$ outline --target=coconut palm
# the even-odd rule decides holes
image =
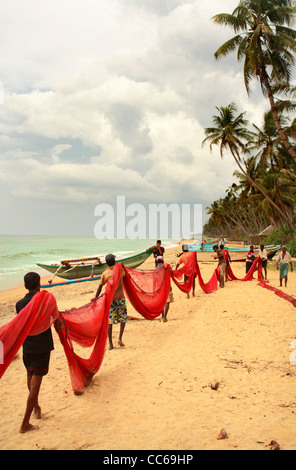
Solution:
[[[244,80],[248,95],[250,91],[250,81],[255,78],[259,80],[263,94],[268,97],[271,109],[280,137],[292,157],[296,162],[296,153],[282,127],[280,121],[272,86],[282,82],[289,84],[293,67],[295,63],[294,55],[296,51],[296,31],[291,28],[296,14],[295,1],[291,0],[241,0],[232,14],[221,13],[212,18],[217,24],[229,26],[238,34],[221,46],[215,53],[216,59],[220,59],[236,49],[238,61],[244,59]]]
[[[241,171],[250,182],[269,202],[282,216],[285,220],[287,217],[282,210],[274,201],[258,184],[250,175],[246,170],[243,165],[240,154],[248,151],[246,145],[253,137],[252,133],[247,130],[246,126],[249,122],[244,119],[245,112],[236,116],[237,109],[234,103],[233,103],[225,107],[216,107],[219,115],[213,116],[213,122],[216,127],[210,127],[205,129],[206,138],[202,141],[202,146],[208,141],[210,141],[210,151],[214,145],[218,145],[220,149],[220,155],[223,159],[224,151],[228,149],[231,153]]]
[[[262,171],[266,171],[270,168],[274,172],[276,167],[280,168],[280,169],[285,167],[285,163],[280,157],[282,149],[281,142],[273,117],[270,111],[264,114],[263,123],[261,128],[254,124],[253,125],[254,131],[252,140],[248,148],[251,151],[257,151],[255,157],[260,162]],[[288,120],[282,116],[281,121],[282,126],[287,126]]]
[[[220,200],[218,200],[213,202],[210,206],[206,207],[207,214],[210,215],[210,219],[209,219],[207,224],[208,228],[208,233],[215,235],[213,236],[217,236],[217,232],[221,231],[221,229],[224,230],[224,226],[223,221],[224,215],[220,204]]]
[[[204,139],[203,144],[210,139],[210,150],[212,151],[213,145],[219,145],[221,158],[223,158],[223,153],[225,149],[229,149],[239,167],[241,163],[240,153],[246,151],[246,142],[251,139],[251,134],[246,127],[248,122],[244,117],[245,113],[242,113],[236,116],[237,109],[234,103],[231,104],[225,107],[216,107],[218,114],[213,116],[213,122],[214,126],[205,129],[205,134],[208,136]]]
[[[271,197],[262,200],[262,196],[257,194],[252,195],[247,199],[255,204],[258,197],[263,209],[267,216],[272,218],[276,224],[279,222],[283,229],[286,222],[291,234],[293,230],[292,226],[293,222],[293,216],[295,196],[289,187],[282,185],[279,179],[280,173],[276,175],[270,171],[259,179],[260,183],[260,186],[263,186],[266,193]],[[274,206],[270,204],[270,198],[275,201],[280,206],[286,217],[282,217],[282,215],[279,211],[275,211]]]
[[[245,168],[245,173],[240,172],[236,169],[233,174],[238,180],[237,189],[244,198],[246,198],[253,194],[259,193],[251,182],[257,180],[259,172],[261,174],[261,165],[256,162],[256,157],[250,157],[245,160],[244,164]]]
[[[216,201],[206,208],[210,218],[204,226],[204,231],[209,236],[216,236],[218,232],[222,232],[227,236],[245,237],[249,238],[253,233],[257,233],[263,230],[266,226],[266,224],[270,224],[270,220],[262,210],[258,211],[258,200],[255,205],[249,202],[247,196],[242,192],[238,193],[239,187],[235,184],[228,188],[225,197]]]

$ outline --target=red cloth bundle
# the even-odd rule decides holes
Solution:
[[[0,340],[3,346],[4,354],[4,363],[0,365],[0,379],[17,353],[28,335],[33,336],[41,333],[49,329],[54,322],[58,318],[59,314],[55,298],[52,294],[46,291],[42,291],[37,293],[36,293],[29,303],[11,321],[1,327],[0,328]]]
[[[58,333],[67,358],[72,385],[75,394],[79,395],[84,392],[84,387],[88,385],[93,377],[98,371],[102,363],[104,355],[108,329],[110,308],[116,287],[120,279],[123,265],[119,264],[115,266],[112,277],[106,285],[105,293],[91,303],[77,309],[73,309],[63,312],[62,315],[65,325],[64,329]],[[74,350],[73,341],[83,346],[88,347],[93,346],[93,349],[88,360],[77,355]]]
[[[151,320],[159,316],[162,312],[167,302],[170,290],[170,265],[166,264],[153,270],[145,271],[124,267],[126,275],[123,279],[125,290],[129,300],[137,312],[141,314],[145,318]]]
[[[228,280],[251,281],[253,278],[254,273],[258,267],[258,280],[262,280],[262,261],[257,258],[256,258],[248,272],[244,278],[240,279],[235,276],[232,270],[230,265],[229,264],[228,273]]]

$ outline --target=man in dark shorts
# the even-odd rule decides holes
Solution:
[[[51,351],[54,349],[51,327],[49,329],[35,336],[27,336],[23,344],[23,361],[27,371],[27,384],[29,393],[26,410],[20,430],[21,434],[31,430],[38,429],[38,427],[31,425],[29,422],[33,409],[37,418],[41,420],[41,409],[38,402],[38,398],[41,385],[42,379],[48,372]],[[32,299],[36,293],[40,291],[40,277],[38,273],[30,272],[24,276],[24,283],[28,292],[23,299],[19,300],[16,304],[16,312],[19,313]],[[63,327],[63,322],[59,317],[55,322],[55,327],[60,331]]]
[[[186,264],[191,255],[191,252],[187,251],[189,250],[189,248],[187,244],[183,244],[182,247],[183,254],[180,256],[175,269],[177,270],[181,264]],[[196,275],[194,276],[192,287],[192,296],[195,297],[195,279]],[[184,282],[188,282],[186,281],[190,278],[188,276],[184,275]],[[189,300],[190,296],[189,291],[187,294],[187,297]]]
[[[157,261],[161,259],[163,259],[164,254],[165,250],[165,248],[161,246],[161,240],[157,240],[157,244],[153,252],[153,253],[155,260],[155,267],[157,267]]]
[[[253,263],[256,258],[253,245],[252,246],[251,244],[250,249],[247,254],[246,263],[246,275],[250,269],[251,268]]]
[[[268,255],[266,250],[263,244],[261,244],[260,247],[258,254],[259,258],[260,261],[261,259],[262,265],[262,269],[264,270],[265,276],[265,280],[267,280],[267,265]]]

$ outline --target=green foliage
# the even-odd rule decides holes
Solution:
[[[293,256],[296,256],[296,229],[293,234],[290,234],[286,226],[284,229],[280,228],[278,228],[274,229],[272,233],[267,236],[264,240],[263,243],[267,245],[270,244],[279,244],[281,245],[285,244],[287,247],[288,252]]]
[[[271,224],[278,229],[268,239],[270,243],[285,243],[292,254],[296,252],[296,204],[296,119],[292,121],[283,114],[295,112],[296,87],[290,83],[295,62],[296,44],[296,31],[293,27],[296,17],[296,0],[240,0],[232,14],[222,13],[213,17],[214,22],[222,26],[229,26],[236,34],[219,48],[214,55],[218,59],[222,58],[236,50],[238,61],[244,61],[243,73],[246,89],[249,94],[251,80],[258,79],[264,96],[269,98],[270,112],[265,114],[261,128],[253,124],[252,132],[247,128],[248,124],[244,113],[237,114],[237,109],[234,103],[224,107],[216,107],[219,115],[213,116],[213,126],[205,129],[205,138],[202,144],[209,143],[211,151],[214,146],[219,146],[221,159],[226,150],[232,155],[240,171],[236,171],[235,175],[239,183],[228,188],[225,197],[213,202],[207,209],[210,217],[204,228],[204,234],[208,236],[216,236],[218,232],[230,237],[242,238],[257,234]],[[282,100],[282,95],[290,99]]]
[[[259,1],[255,0],[241,0],[237,8],[230,14],[221,13],[213,17],[214,22],[220,25],[230,27],[236,35],[221,46],[215,53],[215,58],[219,59],[237,50],[237,58],[244,61],[244,77],[246,89],[250,92],[250,81],[256,77],[260,82],[263,93],[267,96],[269,92],[270,80],[274,83],[290,81],[295,60],[294,55],[296,51],[296,33],[292,26],[296,13],[295,2],[288,0]],[[267,67],[271,68],[268,76]]]

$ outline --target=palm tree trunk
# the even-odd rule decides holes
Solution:
[[[266,71],[265,65],[261,65],[261,74],[262,80],[266,89],[271,108],[271,112],[273,116],[279,135],[281,140],[289,153],[296,163],[296,153],[290,143],[286,135],[281,126],[279,117],[275,103],[268,75]]]
[[[292,222],[286,209],[280,194],[280,192],[278,188],[276,180],[275,181],[275,186],[277,195],[278,193],[278,198],[281,204],[282,209],[285,214],[286,214],[288,227],[291,234],[293,234],[293,228],[292,226],[293,222]]]
[[[287,223],[289,226],[290,221],[286,215],[281,209],[270,197],[250,176],[243,168],[240,163],[238,158],[235,154],[231,148],[231,152],[237,164],[242,172],[249,180],[254,187],[264,196],[283,218]]]

